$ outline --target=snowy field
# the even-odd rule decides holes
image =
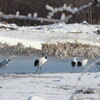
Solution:
[[[93,73],[88,72],[81,77],[81,80],[78,80],[82,73],[70,73],[66,72],[68,73],[51,73],[35,74],[29,73],[31,74],[1,74],[0,77],[0,100],[100,100],[100,72],[91,72]],[[99,34],[96,30],[100,30],[100,25],[93,25],[83,22],[85,23],[66,24],[62,23],[50,25],[37,26],[21,27],[17,26],[14,24],[4,24],[0,23],[0,43],[5,43],[12,46],[17,44],[20,43],[24,45],[26,47],[31,47],[40,50],[42,49],[42,44],[48,43],[49,44],[68,43],[77,43],[90,45],[94,45],[100,47],[100,35],[96,35]],[[86,93],[80,92],[82,93],[77,93],[74,91],[81,91],[79,90],[85,91],[90,88],[93,92],[91,93]]]
[[[97,30],[100,30],[100,25],[92,25],[85,22],[82,23],[68,24],[61,23],[57,24],[47,25],[39,26],[19,27],[14,24],[4,24],[0,23],[0,42],[3,43],[7,43],[9,45],[17,45],[19,43],[23,44],[26,47],[32,47],[37,49],[41,49],[42,48],[42,44],[48,43],[49,44],[54,43],[52,44],[63,43],[78,43],[90,45],[100,46],[100,37],[97,32]]]
[[[82,79],[78,81],[78,79],[81,75],[81,73],[61,73],[51,74],[47,73],[41,74],[6,74],[0,76],[0,100],[100,100],[100,72],[96,73],[88,73],[84,74],[81,78]],[[75,93],[76,90],[80,90],[83,89],[84,91],[89,88],[95,93],[88,94],[90,93]]]

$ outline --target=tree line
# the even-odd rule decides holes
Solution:
[[[0,0],[0,11],[7,15],[8,14],[16,14],[17,11],[19,11],[20,15],[26,15],[26,16],[30,13],[32,15],[34,15],[35,11],[37,13],[37,17],[47,18],[47,16],[49,12],[46,8],[46,5],[49,5],[55,8],[57,7],[61,7],[65,4],[71,6],[72,8],[77,7],[77,8],[88,3],[94,1],[92,0]],[[100,20],[100,4],[99,6],[95,5],[89,8],[79,12],[80,13],[75,14],[73,18],[68,21],[67,23],[73,23],[77,22],[79,23],[85,20],[89,23],[92,24],[98,24]],[[43,22],[37,21],[33,21],[18,19],[6,19],[8,20],[3,19],[0,21],[5,21],[11,23],[16,23],[18,25],[35,25],[48,24],[52,24],[49,22]],[[60,11],[56,13],[55,13],[53,17],[53,19],[60,19],[62,13],[65,13],[66,15],[66,16],[70,14],[70,12],[65,12],[67,11],[60,12]]]

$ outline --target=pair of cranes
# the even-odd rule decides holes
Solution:
[[[88,59],[78,60],[77,57],[74,57],[74,58],[71,63],[71,65],[73,68],[78,67],[83,67],[87,65]],[[94,63],[99,70],[100,72],[100,61],[99,61],[95,63]]]
[[[42,65],[46,62],[47,62],[47,55],[46,57],[44,53],[43,53],[41,58],[36,59],[34,63],[34,66],[37,67],[36,72],[37,74],[39,72],[39,68],[42,73],[41,66]],[[5,66],[6,66],[10,63],[10,59],[5,59],[1,61],[0,64],[0,68],[5,68]]]
[[[88,61],[88,59],[78,60],[75,56],[74,59],[71,61],[71,65],[73,68],[77,66],[78,67],[86,66],[86,65]]]

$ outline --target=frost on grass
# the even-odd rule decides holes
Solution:
[[[54,56],[63,58],[75,56],[92,58],[96,57],[100,57],[100,47],[94,46],[85,45],[73,43],[74,44],[70,43],[66,43],[50,44],[42,44],[42,49],[40,50],[34,49],[36,48],[28,47],[23,47],[25,46],[20,43],[16,44],[18,45],[13,45],[11,46],[5,43],[4,44],[0,43],[0,55],[8,55],[23,56],[38,56],[43,52],[44,52],[48,55],[50,56]]]
[[[20,43],[19,43],[16,45],[9,46],[8,44],[4,43],[5,44],[0,43],[0,55],[5,56],[9,55],[7,56],[11,55],[9,56],[13,55],[11,56],[35,56],[41,53],[41,51],[33,48],[31,47],[25,47]]]
[[[65,43],[63,44],[59,43],[57,44],[44,44],[42,50],[43,48],[43,51],[48,53],[48,55],[54,55],[58,57],[63,57],[61,58],[66,57],[76,56],[85,57],[89,57],[87,58],[91,57],[94,58],[95,57],[99,57],[100,56],[100,52],[98,51],[100,51],[100,47],[85,45],[73,43]]]

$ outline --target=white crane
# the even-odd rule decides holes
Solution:
[[[82,67],[86,66],[86,65],[88,61],[88,59],[84,59],[80,61],[77,61],[77,65],[78,67]]]
[[[47,56],[43,55],[45,54],[43,53],[41,58],[36,59],[34,63],[34,66],[37,67],[36,72],[36,74],[39,70],[39,68],[42,73],[41,68],[41,67],[46,61],[47,63]]]
[[[77,64],[77,60],[75,56],[74,58],[71,62],[71,65],[74,69]]]
[[[5,59],[1,61],[0,64],[0,68],[2,68],[10,63],[10,59]]]
[[[99,61],[96,63],[94,64],[97,65],[97,66],[100,72],[100,61]]]

